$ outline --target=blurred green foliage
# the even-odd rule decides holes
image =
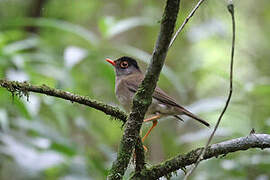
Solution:
[[[151,0],[147,1],[131,0],[118,1],[60,0],[31,0],[27,1],[15,0],[2,0],[0,4],[0,78],[29,82],[35,85],[44,84],[100,100],[109,104],[118,104],[114,94],[114,73],[112,67],[104,61],[106,57],[115,58],[125,55],[131,56],[138,59],[141,66],[145,69],[158,34],[159,22],[165,2]],[[48,180],[61,179],[105,179],[109,168],[116,156],[117,148],[122,133],[121,124],[100,112],[90,108],[51,97],[31,93],[29,101],[24,98],[14,97],[4,89],[0,89],[0,179],[44,179]],[[229,63],[231,40],[231,20],[224,1],[206,1],[201,7],[178,38],[170,50],[159,83],[162,88],[193,112],[214,124],[224,104],[229,85]],[[266,0],[259,1],[236,1],[236,17],[237,29],[234,91],[231,103],[221,124],[214,141],[218,142],[236,137],[248,135],[252,127],[259,133],[270,133],[270,50],[270,3]],[[185,153],[193,148],[204,145],[208,136],[211,131],[186,118],[184,123],[171,118],[161,121],[146,143],[150,151],[146,154],[148,165],[160,162],[179,153]],[[225,157],[202,162],[191,179],[250,179],[265,180],[270,179],[270,150],[249,150],[228,155]],[[178,27],[196,2],[183,1],[177,23]],[[183,176],[183,172],[179,170],[176,175]],[[144,133],[149,124],[145,124],[143,128]],[[174,180],[180,178],[173,176]]]

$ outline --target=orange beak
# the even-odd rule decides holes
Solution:
[[[112,60],[108,58],[105,60],[114,66],[117,64]]]

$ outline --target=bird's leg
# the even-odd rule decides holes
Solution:
[[[159,114],[156,115],[146,119],[145,118],[143,122],[153,121],[158,119],[162,116]]]
[[[142,138],[142,142],[144,142],[144,141],[150,133],[152,130],[157,124],[157,119],[158,119],[162,116],[159,114],[156,115],[151,117],[144,120],[144,122],[153,121],[153,125],[152,126],[148,131],[144,137]]]
[[[145,135],[142,139],[142,141],[143,143],[148,136],[152,130],[157,124],[157,120],[153,120],[153,125],[152,126]]]
[[[142,139],[142,141],[143,143],[148,136],[152,130],[157,124],[157,120],[155,119],[156,120],[151,120],[153,121],[153,125],[152,126],[145,135]],[[146,153],[148,151],[147,147],[143,145],[143,147]]]
[[[153,123],[152,127],[151,127],[142,139],[142,141],[143,143],[148,136],[152,130],[157,124],[157,118],[158,120],[161,116],[162,115],[158,114],[154,116],[146,119],[145,118],[144,122],[152,121]],[[146,153],[148,151],[147,147],[143,145],[143,147]]]

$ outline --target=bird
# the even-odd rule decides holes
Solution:
[[[139,86],[144,78],[144,75],[140,69],[137,62],[133,57],[124,56],[114,60],[107,58],[105,60],[114,66],[115,74],[115,93],[118,100],[128,114],[131,110],[132,106],[133,98]],[[142,139],[143,143],[147,137],[157,124],[157,120],[161,118],[169,116],[173,116],[182,121],[184,120],[179,115],[186,115],[208,127],[211,125],[204,120],[198,117],[177,103],[175,99],[171,97],[165,92],[157,86],[154,91],[152,97],[152,102],[148,108],[146,115],[147,118],[142,122],[148,122],[152,121],[152,125],[151,127]],[[146,150],[148,149],[144,147]]]

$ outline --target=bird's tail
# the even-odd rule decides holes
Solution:
[[[204,120],[198,117],[184,108],[182,107],[180,107],[181,111],[183,114],[188,116],[198,121],[208,127],[210,127],[210,124]]]

